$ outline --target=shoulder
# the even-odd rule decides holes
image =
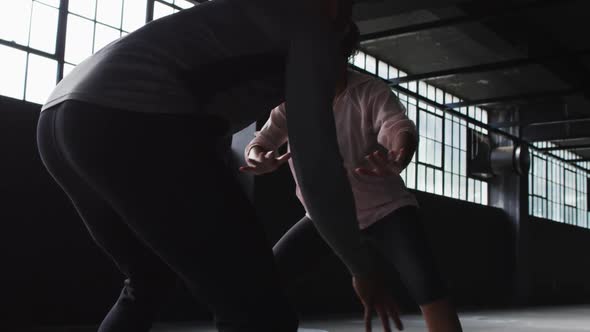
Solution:
[[[354,70],[348,70],[348,90],[352,93],[359,95],[367,96],[376,95],[384,93],[390,93],[391,89],[389,85],[382,79],[374,76],[363,73],[358,72]]]

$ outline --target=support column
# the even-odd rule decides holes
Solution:
[[[527,229],[528,221],[528,183],[529,179],[528,174],[519,175],[514,172],[507,172],[502,175],[497,176],[489,182],[489,201],[490,205],[504,210],[508,216],[512,223],[512,242],[506,245],[511,245],[513,249],[513,289],[512,291],[514,304],[526,304],[530,295],[530,276],[528,242],[528,233]],[[490,123],[494,123],[518,121],[519,114],[513,110],[498,112],[490,112]],[[513,145],[512,141],[496,134],[491,134],[491,138],[493,143],[498,146],[504,146]],[[507,131],[516,136],[520,136],[520,129],[516,126]]]

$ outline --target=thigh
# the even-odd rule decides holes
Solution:
[[[410,294],[418,304],[428,303],[446,296],[446,289],[443,282],[426,233],[416,207],[405,207],[395,211],[367,229],[365,233],[383,258],[394,266]]]
[[[78,170],[99,194],[112,205],[135,234],[179,275],[192,291],[205,299],[220,321],[240,322],[246,326],[265,312],[272,313],[266,324],[289,324],[293,321],[286,301],[280,290],[271,248],[248,200],[230,171],[218,155],[216,140],[209,136],[211,126],[197,119],[168,116],[141,116],[129,113],[119,114],[103,113],[96,115],[72,112],[57,120],[62,127],[60,140],[69,154],[69,158]],[[92,142],[98,137],[101,141],[99,146],[90,145],[92,152],[82,142]]]
[[[77,173],[63,156],[64,154],[57,145],[54,139],[55,135],[54,126],[57,109],[51,109],[41,113],[38,128],[38,148],[43,162],[50,174],[66,194],[83,221],[91,236],[98,246],[110,257],[123,273],[135,283],[144,284],[159,284],[155,291],[174,286],[174,276],[167,266],[142,243],[124,222],[121,217],[106,201],[102,199],[84,179]]]

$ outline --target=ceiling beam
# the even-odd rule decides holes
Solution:
[[[577,145],[561,145],[557,147],[540,148],[539,150],[544,151],[552,151],[571,150],[585,150],[590,149],[590,144],[579,144]]]
[[[523,125],[523,127],[534,127],[552,125],[570,124],[577,123],[586,123],[590,122],[590,118],[579,118],[575,119],[558,120],[554,121],[543,121],[528,123]]]
[[[571,162],[575,163],[580,162],[589,162],[590,160],[589,158],[580,158],[578,159],[565,159],[566,162]]]
[[[577,51],[533,57],[520,58],[478,65],[461,67],[425,73],[418,74],[392,79],[390,79],[390,86],[417,81],[427,80],[431,80],[466,74],[487,72],[512,68],[539,63],[571,59],[571,58],[584,56],[590,54],[590,50],[589,49]]]
[[[458,108],[470,106],[479,106],[495,104],[501,104],[519,102],[525,102],[533,100],[545,99],[545,98],[566,96],[576,94],[584,90],[581,88],[568,88],[568,89],[537,92],[519,94],[497,97],[475,100],[446,104],[445,106],[452,108]]]
[[[554,5],[562,5],[575,0],[537,0],[531,2],[492,9],[488,8],[482,8],[479,12],[461,16],[412,25],[404,27],[391,29],[364,34],[360,37],[362,42],[367,42],[387,38],[417,33],[422,31],[446,27],[469,23],[476,22],[506,15],[513,15],[522,11]]]
[[[360,0],[354,1],[353,14],[353,19],[356,21],[366,21],[399,15],[400,14],[420,10],[448,7],[475,0],[424,0],[402,1],[380,0]]]
[[[522,131],[522,137],[528,141],[532,142],[535,141],[556,141],[590,139],[590,132],[588,126],[578,125],[570,125],[566,127],[564,126],[545,128],[542,130],[538,128],[524,128]]]

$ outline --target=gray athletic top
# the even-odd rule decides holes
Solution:
[[[355,213],[353,197],[338,149],[331,107],[337,68],[337,39],[326,23],[302,13],[301,0],[214,0],[155,21],[110,44],[80,64],[59,83],[42,109],[45,110],[66,100],[76,100],[123,110],[154,113],[213,114],[227,119],[235,132],[265,115],[274,107],[287,99],[289,123],[289,136],[294,164],[301,190],[310,201],[309,211],[319,231],[353,273],[359,275],[369,272],[373,267],[367,248],[362,244]]]

